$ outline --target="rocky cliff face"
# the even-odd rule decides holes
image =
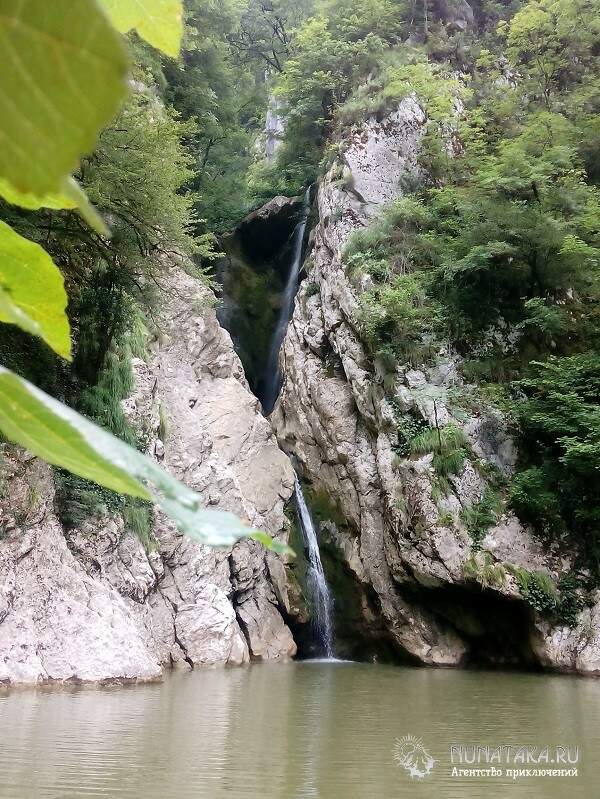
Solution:
[[[486,472],[492,467],[509,476],[516,456],[499,413],[479,408],[466,410],[456,399],[465,388],[457,355],[439,350],[432,366],[397,368],[392,391],[365,352],[356,325],[357,298],[363,286],[353,286],[341,261],[342,248],[353,230],[368,223],[381,207],[400,195],[402,182],[418,174],[419,142],[425,130],[426,116],[416,99],[408,97],[384,120],[369,119],[344,142],[342,162],[334,165],[317,192],[318,218],[306,264],[307,276],[298,293],[295,310],[281,354],[284,383],[280,399],[270,419],[282,446],[298,459],[304,478],[337,509],[330,523],[321,527],[361,594],[363,626],[377,630],[379,620],[396,651],[424,664],[459,665],[472,658],[497,663],[529,663],[556,669],[600,673],[600,605],[597,600],[580,613],[577,627],[551,627],[522,600],[514,567],[557,575],[569,564],[555,552],[546,549],[508,513],[489,529],[477,554],[460,513],[482,500],[486,487]],[[432,455],[400,456],[396,453],[398,418],[407,415],[440,428],[452,422],[465,432],[471,454],[446,495],[436,494]]]
[[[0,515],[0,682],[27,683],[49,680],[93,681],[159,678],[164,665],[239,664],[254,659],[277,659],[295,655],[296,645],[284,619],[288,606],[283,562],[253,541],[240,542],[230,550],[213,550],[178,535],[166,519],[157,517],[154,532],[156,543],[148,552],[119,517],[91,519],[80,529],[63,531],[53,508],[54,487],[49,467],[11,448],[5,448]],[[287,537],[283,505],[293,492],[293,471],[250,392],[228,334],[220,327],[211,306],[211,294],[176,265],[164,273],[158,337],[146,362],[134,360],[135,392],[126,402],[126,413],[146,431],[150,452],[162,465],[200,493],[207,505],[230,510],[277,537]]]

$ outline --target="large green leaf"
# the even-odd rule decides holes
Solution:
[[[48,194],[43,196],[38,196],[28,192],[20,192],[13,187],[10,183],[0,178],[0,196],[10,203],[29,210],[38,210],[42,208],[57,209],[72,209],[76,207],[77,203],[65,194],[57,193]]]
[[[42,196],[17,191],[7,180],[0,179],[0,196],[10,203],[29,210],[38,210],[42,208],[57,210],[65,209],[70,210],[76,209],[89,225],[102,235],[109,237],[110,232],[103,220],[89,201],[84,191],[73,178],[69,177],[63,181],[61,193],[55,193]]]
[[[263,533],[252,533],[251,528],[229,512],[207,510],[201,507],[199,496],[159,467],[155,462],[5,368],[0,367],[0,428],[10,440],[25,447],[48,462],[119,492],[154,501],[170,516],[181,531],[205,544],[216,546],[230,545],[241,537],[251,535],[269,548],[281,551],[289,551]]]
[[[117,29],[124,33],[133,29],[150,44],[175,58],[179,54],[183,27],[182,20],[182,0],[100,0],[101,4],[106,10]]]
[[[81,155],[92,151],[99,131],[112,118],[126,92],[127,61],[121,38],[94,0],[0,0],[0,51],[2,60],[0,82],[0,176],[11,184],[14,191],[42,198],[47,195],[60,193],[62,180],[77,167]]]
[[[40,196],[30,193],[19,192],[7,181],[0,178],[0,196],[10,203],[29,210],[38,210],[42,208],[57,210],[65,209],[70,210],[77,209],[82,217],[100,234],[108,237],[110,232],[103,220],[89,201],[86,194],[74,178],[69,177],[63,180],[60,193],[54,193]]]
[[[15,324],[30,333],[40,336],[61,356],[70,359],[71,347],[69,323],[65,312],[67,301],[62,274],[42,247],[22,237],[5,223],[0,221],[0,321]]]

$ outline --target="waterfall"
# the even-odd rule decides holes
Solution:
[[[300,270],[302,264],[303,244],[310,207],[310,186],[305,192],[301,216],[293,232],[290,268],[283,293],[281,307],[272,339],[259,398],[266,416],[271,412],[276,401],[281,387],[281,377],[279,369],[279,352],[290,321],[292,317]],[[332,600],[323,569],[316,532],[297,476],[295,482],[295,497],[299,522],[302,535],[308,554],[307,584],[313,608],[313,622],[316,636],[322,654],[327,658],[333,658]]]
[[[279,394],[281,379],[279,368],[279,351],[284,338],[290,320],[292,316],[300,269],[302,263],[303,243],[310,206],[310,186],[305,193],[301,217],[294,230],[292,245],[292,252],[290,269],[283,294],[281,307],[277,323],[273,335],[266,365],[261,401],[264,412],[266,416],[271,412]]]
[[[307,580],[313,606],[314,622],[315,633],[322,650],[322,654],[328,658],[334,658],[332,622],[331,614],[332,610],[332,599],[322,566],[318,541],[312,519],[303,494],[300,482],[296,476],[295,487],[295,495],[301,531],[308,553],[308,563]]]
[[[285,129],[282,113],[282,103],[272,96],[269,99],[264,132],[265,134],[265,156],[268,161],[273,161],[277,150],[281,143]]]

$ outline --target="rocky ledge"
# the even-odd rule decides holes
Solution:
[[[0,506],[0,682],[12,684],[52,681],[110,681],[159,679],[165,666],[240,664],[253,660],[290,658],[297,647],[284,619],[289,609],[283,562],[253,541],[243,541],[228,550],[212,550],[179,535],[165,518],[156,517],[153,544],[147,550],[119,516],[103,516],[69,531],[62,529],[54,508],[54,484],[51,468],[22,452],[5,446]],[[146,361],[134,360],[135,391],[125,403],[125,412],[145,430],[150,453],[167,469],[200,493],[207,505],[230,510],[283,540],[287,535],[284,505],[293,491],[293,471],[247,385],[229,336],[218,324],[212,305],[213,296],[180,266],[172,266],[163,273],[162,301],[156,340]]]
[[[461,408],[454,398],[468,388],[461,377],[458,355],[440,350],[433,362],[420,368],[397,367],[392,391],[364,350],[356,321],[357,298],[364,287],[353,284],[342,263],[342,249],[352,231],[367,224],[385,204],[400,196],[402,181],[419,176],[418,149],[428,120],[416,97],[407,97],[387,118],[370,118],[341,141],[343,154],[322,182],[317,196],[318,216],[293,317],[280,355],[285,384],[271,420],[283,449],[296,455],[302,473],[315,493],[327,497],[332,512],[320,531],[353,581],[364,628],[380,636],[400,655],[419,663],[454,667],[472,661],[524,665],[591,674],[600,673],[600,596],[593,596],[572,627],[553,624],[541,617],[522,597],[517,578],[519,569],[544,573],[555,579],[569,569],[569,557],[545,547],[509,513],[496,520],[476,551],[464,522],[465,512],[484,498],[489,468],[511,475],[516,455],[500,414],[488,408]],[[398,455],[398,419],[407,415],[440,428],[451,423],[462,430],[471,452],[459,474],[451,478],[451,490],[439,497],[431,455]]]

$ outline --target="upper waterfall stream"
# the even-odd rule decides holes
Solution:
[[[279,353],[289,322],[292,317],[300,270],[302,264],[303,246],[310,206],[310,186],[305,193],[300,220],[294,229],[292,247],[291,263],[282,298],[281,307],[276,326],[272,338],[265,370],[264,386],[261,399],[263,411],[266,416],[271,412],[279,394],[281,378],[278,362]]]

